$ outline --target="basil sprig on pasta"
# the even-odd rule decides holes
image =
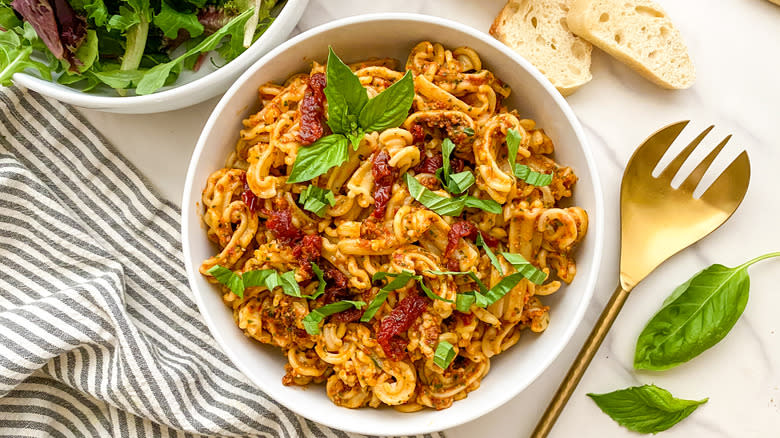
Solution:
[[[353,307],[360,309],[365,306],[365,302],[361,301],[342,300],[337,302],[331,303],[312,310],[302,319],[302,323],[307,333],[311,335],[316,335],[320,333],[319,323],[323,321],[326,317],[343,311]]]
[[[211,275],[220,283],[226,286],[238,297],[243,298],[243,293],[246,288],[253,287],[265,287],[269,290],[273,290],[277,287],[281,287],[284,294],[299,298],[315,299],[324,293],[325,281],[321,269],[314,263],[312,263],[312,269],[319,281],[318,289],[312,294],[308,295],[303,295],[299,285],[295,278],[295,271],[288,271],[281,274],[273,269],[253,270],[238,274],[227,268],[217,265],[206,271]]]
[[[455,302],[456,310],[464,313],[468,313],[472,305],[482,308],[486,308],[499,300],[520,282],[524,278],[535,284],[542,284],[547,277],[547,274],[530,264],[522,255],[503,252],[500,254],[518,271],[503,278],[495,285],[489,289],[477,278],[475,273],[471,271],[460,272],[446,271],[438,271],[430,270],[426,272],[436,275],[467,275],[473,279],[477,284],[481,291],[468,291],[463,293],[457,294]]]
[[[553,174],[544,174],[531,170],[529,166],[516,163],[518,149],[522,139],[522,135],[516,130],[511,128],[507,130],[506,141],[509,161],[513,172],[516,177],[524,181],[528,184],[536,186],[548,186],[552,181]]]
[[[456,353],[453,345],[446,341],[440,341],[438,344],[434,354],[434,363],[438,366],[443,369],[447,369],[455,357]]]
[[[327,207],[335,205],[335,199],[334,195],[330,190],[321,188],[313,185],[310,185],[299,194],[298,202],[304,209],[312,212],[320,217],[324,217]]]
[[[325,173],[331,168],[345,162],[349,155],[349,143],[356,151],[361,140],[367,132],[381,131],[399,126],[407,116],[414,97],[414,80],[410,70],[399,80],[373,98],[369,99],[366,89],[361,85],[359,79],[330,47],[326,71],[327,85],[324,90],[328,105],[328,125],[334,133],[319,139],[312,145],[299,147],[297,156],[287,181],[290,184],[309,180]]]
[[[388,278],[393,279],[382,287],[366,309],[360,320],[364,322],[370,321],[378,310],[386,300],[390,291],[396,290],[402,288],[411,280],[415,280],[423,291],[430,299],[453,303],[453,300],[446,299],[436,294],[424,283],[423,276],[417,275],[411,271],[405,270],[399,273],[392,273],[381,271],[374,274],[372,278],[372,282],[380,281]]]
[[[426,207],[438,214],[444,216],[460,216],[464,208],[468,207],[477,208],[487,212],[497,214],[501,213],[502,209],[501,205],[495,201],[491,200],[484,200],[468,195],[452,198],[439,195],[430,190],[424,186],[413,176],[407,173],[403,176],[412,197]]]
[[[461,194],[474,184],[475,180],[474,174],[469,171],[464,171],[451,175],[450,156],[455,148],[455,144],[449,138],[445,138],[442,143],[442,154],[443,162],[442,166],[436,173],[437,177],[441,180],[442,184],[448,191],[454,195]]]

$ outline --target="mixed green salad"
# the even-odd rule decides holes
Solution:
[[[197,71],[206,60],[208,52],[216,51],[226,63],[236,58],[271,25],[273,12],[282,7],[280,0],[0,0],[0,85],[11,85],[12,74],[29,69],[37,70],[41,77],[85,91],[104,85],[117,90],[121,96],[131,90],[138,95],[150,94],[175,81],[183,70]]]

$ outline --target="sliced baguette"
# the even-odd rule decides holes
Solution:
[[[590,70],[592,45],[568,31],[566,20],[570,0],[509,0],[495,19],[489,33],[524,57],[542,72],[564,96],[571,94],[592,78]]]
[[[682,89],[690,87],[695,79],[695,69],[682,37],[661,7],[651,0],[573,0],[567,19],[570,30],[629,66],[648,79],[662,87],[670,89]]]

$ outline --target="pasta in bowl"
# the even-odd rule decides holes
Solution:
[[[458,46],[423,40],[407,44],[405,57],[345,58],[355,62],[345,65],[332,49],[326,62],[320,63],[327,49],[314,55],[305,72],[255,86],[260,99],[231,137],[239,141],[221,159],[226,164],[198,182],[187,182],[201,187],[202,223],[212,247],[196,268],[201,279],[219,287],[236,325],[248,339],[282,350],[283,363],[273,375],[288,388],[321,384],[330,403],[347,408],[392,406],[400,416],[454,409],[490,378],[492,364],[521,340],[546,331],[562,285],[573,281],[576,271],[574,255],[589,229],[588,211],[571,200],[578,178],[573,168],[554,160],[555,143],[534,120],[509,104],[512,90],[471,45]],[[339,423],[340,428],[376,433]],[[399,428],[391,433],[420,433]]]

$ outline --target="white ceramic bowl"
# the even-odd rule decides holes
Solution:
[[[184,71],[175,82],[150,95],[119,97],[115,91],[107,88],[89,92],[84,92],[25,73],[17,73],[12,76],[15,84],[63,102],[81,107],[116,113],[142,114],[163,112],[191,106],[223,93],[229,86],[257,60],[267,52],[285,41],[300,19],[309,0],[288,0],[271,25],[249,48],[238,57],[219,69],[207,60],[198,72]]]
[[[591,298],[601,258],[604,233],[602,194],[595,166],[581,126],[567,103],[549,82],[525,60],[488,35],[458,23],[434,17],[409,14],[376,14],[346,18],[310,30],[290,40],[265,56],[248,70],[229,90],[214,110],[201,135],[190,164],[183,196],[183,247],[189,279],[200,310],[214,337],[238,368],[266,393],[291,410],[314,421],[342,430],[373,435],[410,435],[446,429],[474,419],[503,404],[524,389],[546,369],[567,343],[578,325]],[[526,332],[518,345],[492,359],[490,371],[478,389],[443,411],[425,410],[414,413],[401,413],[389,408],[351,410],[334,405],[327,396],[323,385],[302,388],[282,386],[285,359],[277,348],[271,348],[244,336],[234,323],[231,312],[222,303],[220,293],[198,273],[199,264],[215,252],[201,224],[200,196],[208,176],[222,166],[236,142],[242,119],[258,107],[257,87],[268,81],[282,82],[293,73],[308,71],[312,59],[324,63],[330,45],[347,62],[389,56],[403,60],[414,45],[421,40],[439,41],[448,47],[469,46],[479,53],[485,66],[513,88],[508,105],[536,120],[555,141],[557,161],[573,167],[580,179],[575,188],[574,202],[586,209],[590,217],[590,229],[577,253],[578,273],[572,284],[545,300],[551,307],[551,324],[541,336]]]

